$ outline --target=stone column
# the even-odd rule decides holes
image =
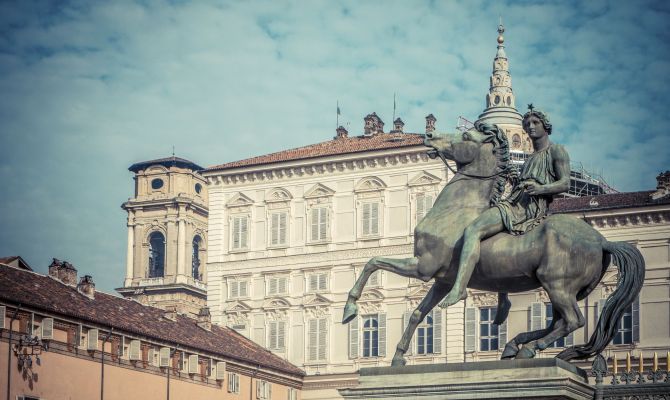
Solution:
[[[181,208],[180,207],[178,218],[178,235],[177,258],[177,275],[185,275],[186,246],[185,242],[186,232],[185,222],[183,217]]]
[[[124,286],[130,286],[131,284],[134,273],[134,253],[133,255],[134,249],[134,227],[129,220],[128,226],[127,251],[126,278]]]

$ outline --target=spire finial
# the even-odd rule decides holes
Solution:
[[[499,35],[497,39],[498,44],[501,45],[504,43],[504,39],[503,34],[505,30],[502,22],[502,18],[500,15],[499,19],[499,23],[500,21],[497,32],[498,30]]]

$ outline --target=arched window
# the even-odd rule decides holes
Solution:
[[[202,239],[198,234],[193,238],[192,247],[192,277],[197,280],[202,280],[202,272],[200,268],[201,263],[200,256],[200,252],[202,245]]]
[[[149,237],[149,262],[148,277],[151,278],[164,276],[165,255],[165,239],[163,234],[159,232],[152,232]]]

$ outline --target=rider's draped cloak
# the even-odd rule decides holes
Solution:
[[[553,195],[530,195],[524,189],[522,183],[529,180],[533,180],[542,185],[550,184],[558,180],[553,167],[553,162],[550,149],[562,146],[558,144],[552,143],[546,148],[531,154],[525,163],[519,177],[519,182],[512,190],[509,197],[495,205],[500,212],[505,229],[515,235],[526,233],[539,224],[546,215],[549,206],[553,199]]]

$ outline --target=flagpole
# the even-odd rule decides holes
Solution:
[[[396,94],[394,91],[393,108],[393,118],[392,122],[393,124],[395,120],[396,110]]]
[[[340,113],[339,104],[339,100],[337,100],[337,104],[336,121],[336,129],[339,128],[339,117]]]

